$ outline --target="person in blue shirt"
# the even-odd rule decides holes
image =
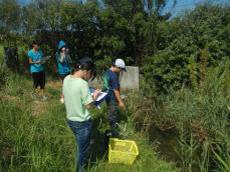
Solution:
[[[46,99],[48,97],[44,96],[45,78],[44,66],[43,59],[43,54],[39,47],[38,43],[35,41],[33,41],[32,46],[33,47],[32,49],[28,51],[29,62],[30,66],[30,72],[32,76],[33,80],[34,90],[35,88],[35,94],[38,93],[44,99]],[[40,87],[40,91],[39,92],[38,87]]]
[[[68,52],[68,48],[67,50],[64,43],[63,46],[59,46],[59,49],[57,53],[56,52],[56,57],[57,69],[59,77],[62,83],[63,83],[64,78],[68,75],[69,75],[71,71],[70,62],[71,64],[71,59]],[[62,103],[64,103],[64,98],[63,94],[61,94],[60,101]]]
[[[110,68],[104,73],[103,78],[103,91],[109,92],[108,93],[106,97],[106,102],[108,107],[109,123],[112,133],[113,137],[114,136],[118,135],[117,131],[118,115],[119,111],[118,107],[123,108],[125,108],[125,105],[122,99],[121,98],[120,89],[120,85],[118,77],[118,74],[122,71],[126,71],[125,64],[124,60],[120,59],[116,59],[116,60]]]
[[[61,39],[58,44],[58,49],[59,51],[62,47],[66,47],[66,45],[65,41]]]

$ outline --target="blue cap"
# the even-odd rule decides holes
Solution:
[[[58,50],[59,50],[67,45],[66,44],[63,40],[60,40],[58,46]]]

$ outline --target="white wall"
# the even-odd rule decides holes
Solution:
[[[127,71],[128,72],[122,72],[120,76],[120,80],[121,88],[124,89],[139,89],[139,68],[137,67],[132,66],[128,66],[126,67]]]

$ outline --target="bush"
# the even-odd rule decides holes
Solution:
[[[163,132],[168,131],[175,131],[176,133],[177,143],[174,148],[178,157],[182,157],[178,161],[184,171],[200,171],[219,170],[223,169],[226,171],[230,170],[228,164],[230,156],[230,146],[228,142],[229,134],[229,103],[230,105],[229,96],[230,92],[229,85],[229,77],[230,61],[228,60],[223,62],[217,67],[206,68],[203,79],[198,85],[198,87],[191,89],[184,87],[178,90],[172,90],[166,95],[157,96],[151,89],[145,89],[145,98],[140,100],[141,102],[141,111],[137,110],[135,116],[136,123],[139,123],[139,129],[146,131],[150,134],[152,132],[153,126],[159,129]]]
[[[5,64],[0,64],[0,88],[4,86],[7,80],[7,70],[5,66],[3,65]]]

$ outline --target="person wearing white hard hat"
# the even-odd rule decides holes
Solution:
[[[115,61],[109,69],[104,73],[103,78],[103,91],[105,91],[108,93],[106,98],[106,102],[108,107],[109,123],[112,134],[114,136],[118,135],[117,130],[117,128],[119,109],[118,107],[123,108],[125,108],[125,105],[122,99],[121,100],[120,85],[118,75],[121,71],[126,71],[126,68],[124,60],[120,59],[116,59]]]

